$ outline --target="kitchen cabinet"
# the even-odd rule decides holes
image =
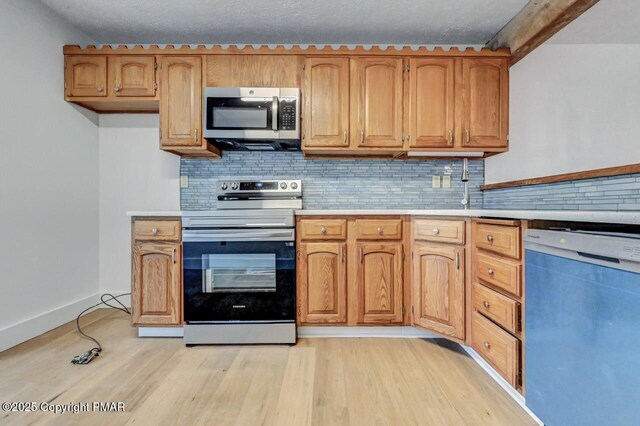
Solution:
[[[349,146],[349,58],[306,58],[304,65],[304,87],[302,93],[304,108],[302,123],[302,148],[345,148]]]
[[[156,60],[155,56],[114,56],[109,58],[109,68],[110,90],[114,97],[155,97],[157,87],[156,80]]]
[[[298,290],[298,314],[299,322],[303,324],[319,323],[324,324],[345,324],[347,319],[347,295],[346,282],[347,278],[346,257],[346,242],[312,242],[300,244],[298,252],[297,286]]]
[[[351,140],[351,146],[361,148],[388,149],[392,148],[401,150],[403,146],[403,63],[402,58],[385,57],[381,58],[351,58],[351,108],[350,112]]]
[[[413,306],[414,324],[426,329],[462,340],[465,336],[465,266],[465,248],[459,246],[418,242],[414,242],[413,247],[413,273],[412,277],[413,291]]]
[[[401,242],[392,243],[367,242],[358,242],[355,249],[359,255],[359,261],[356,284],[358,297],[357,304],[357,316],[359,324],[401,324],[403,320],[403,246]]]
[[[498,58],[463,58],[462,63],[462,99],[460,103],[462,110],[462,143],[465,148],[506,148],[508,144],[508,60]]]
[[[107,96],[107,56],[69,56],[65,58],[65,95],[68,97],[103,97]]]
[[[455,69],[454,58],[411,58],[409,70],[409,103],[410,125],[408,135],[408,149],[425,148],[444,148],[453,147],[454,142],[455,94]]]
[[[198,56],[163,56],[160,61],[160,143],[163,150],[186,156],[203,156],[220,157],[220,152],[202,137],[202,98],[203,94],[202,77],[202,59]]]
[[[179,219],[133,218],[132,223],[132,294],[131,298],[132,314],[132,324],[136,326],[166,326],[182,324],[182,248],[180,231],[181,227]]]

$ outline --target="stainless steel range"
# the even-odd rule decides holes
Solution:
[[[300,180],[225,181],[218,183],[218,210],[183,212],[184,273],[184,340],[187,345],[204,344],[292,343],[296,342],[295,305],[295,233],[294,210],[302,208],[302,181]]]

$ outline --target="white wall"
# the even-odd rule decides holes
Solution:
[[[581,45],[544,44],[510,69],[510,152],[488,158],[485,162],[485,184],[639,163],[640,161],[640,44],[612,45],[603,44]]]
[[[126,217],[126,212],[132,210],[180,210],[179,170],[179,157],[159,150],[159,127],[157,115],[101,115],[99,124],[100,202],[100,292],[129,293],[131,286],[130,251],[131,237],[130,218]]]
[[[36,0],[3,0],[0,4],[0,94],[0,235],[2,239],[0,250],[0,351],[72,319],[73,313],[98,291],[98,144],[97,116],[65,102],[63,98],[63,65],[62,46],[66,43],[90,43],[89,38],[72,27]]]

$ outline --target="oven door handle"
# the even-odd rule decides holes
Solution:
[[[271,229],[257,230],[184,230],[182,234],[183,242],[211,242],[234,241],[294,241],[295,237],[294,229],[289,229],[277,230]]]

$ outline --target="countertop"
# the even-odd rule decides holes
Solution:
[[[294,213],[299,216],[336,215],[402,215],[427,216],[474,217],[525,219],[604,223],[615,223],[640,225],[640,211],[629,212],[597,211],[525,210],[498,210],[472,209],[468,210],[454,209],[369,209],[355,210],[337,209],[328,209],[324,210],[298,210]],[[162,217],[180,217],[189,213],[185,211],[128,211],[127,216]]]

